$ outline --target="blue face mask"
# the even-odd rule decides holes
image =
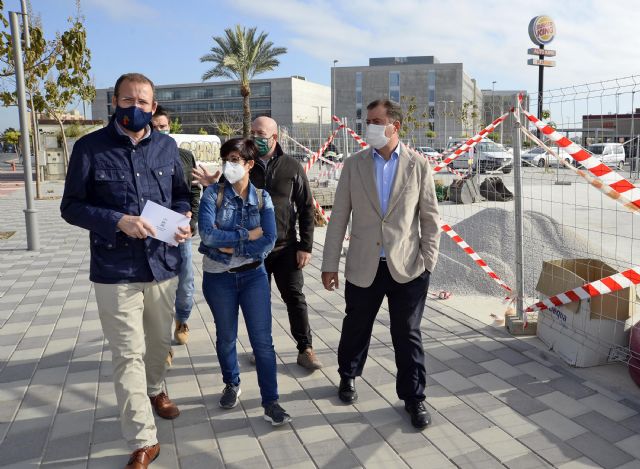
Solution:
[[[152,119],[152,112],[145,112],[136,106],[132,106],[124,108],[117,106],[115,112],[116,119],[119,124],[126,129],[135,132],[139,131],[146,127]]]

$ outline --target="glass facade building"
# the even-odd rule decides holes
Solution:
[[[216,124],[220,122],[237,124],[242,121],[243,107],[243,100],[238,82],[210,82],[191,84],[157,85],[155,92],[157,102],[169,111],[172,119],[179,119],[184,133],[197,133],[201,128],[212,134],[218,133]],[[330,87],[310,82],[301,77],[288,77],[269,80],[254,80],[251,84],[250,104],[252,119],[259,116],[270,116],[277,120],[279,124],[286,125],[302,121],[312,122],[317,119],[315,111],[318,106],[328,107],[330,100]],[[97,90],[92,108],[94,119],[108,120],[114,111],[111,104],[114,88]]]

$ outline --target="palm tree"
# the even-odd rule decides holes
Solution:
[[[286,48],[280,47],[273,47],[273,43],[266,40],[268,33],[262,32],[256,36],[256,28],[247,28],[236,25],[235,29],[226,28],[224,37],[214,36],[213,39],[216,44],[208,53],[200,58],[201,62],[215,62],[215,67],[205,72],[202,77],[203,81],[216,77],[226,77],[238,80],[240,85],[240,91],[243,98],[243,136],[248,137],[250,133],[251,118],[250,103],[250,81],[256,75],[275,69],[279,64],[277,56],[286,53]]]

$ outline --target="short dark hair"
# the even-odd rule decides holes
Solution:
[[[170,123],[172,121],[171,120],[169,112],[166,108],[160,105],[158,105],[154,114],[153,115],[154,118],[157,117],[165,116]]]
[[[155,97],[155,87],[153,83],[149,78],[144,75],[140,73],[127,73],[120,76],[117,80],[114,87],[114,96],[117,98],[119,94],[119,88],[121,84],[125,80],[138,83],[145,83],[150,85],[152,89],[153,96]]]
[[[256,160],[258,156],[258,149],[253,140],[254,139],[234,138],[227,141],[221,146],[220,151],[221,158],[224,159],[232,152],[237,151],[242,159],[246,161]]]
[[[381,105],[385,107],[387,117],[391,118],[394,121],[392,122],[399,121],[402,126],[403,116],[401,106],[397,103],[388,99],[377,99],[367,105],[367,110],[371,110]]]

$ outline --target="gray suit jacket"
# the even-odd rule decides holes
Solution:
[[[371,147],[353,155],[346,160],[338,185],[325,241],[322,268],[322,272],[337,272],[343,241],[350,215],[352,219],[351,237],[346,262],[345,276],[348,281],[360,287],[369,287],[374,280],[378,266],[381,246],[383,246],[391,275],[398,283],[406,283],[416,278],[426,270],[433,272],[437,259],[440,233],[437,201],[431,167],[425,158],[413,156],[401,143],[398,164],[390,196],[387,212],[383,217],[381,210],[375,182],[375,169]]]

